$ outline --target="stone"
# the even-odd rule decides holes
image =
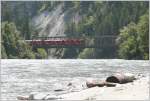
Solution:
[[[29,100],[29,97],[23,96],[18,96],[17,99],[20,100]]]
[[[48,95],[43,99],[46,100],[52,100],[61,99],[61,97],[54,95]]]
[[[36,94],[30,94],[29,97],[30,100],[41,100],[45,99],[46,96],[50,94],[46,93],[38,93]]]
[[[105,82],[105,86],[110,87],[114,87],[118,84],[115,83]]]
[[[95,86],[102,87],[105,85],[105,81],[97,80],[91,80],[93,81],[89,80],[91,81],[86,81],[86,84],[88,88],[95,87]]]
[[[53,90],[58,92],[61,91],[66,91],[63,89],[57,89]]]
[[[70,84],[69,82],[67,86],[70,86],[74,85],[70,82]]]

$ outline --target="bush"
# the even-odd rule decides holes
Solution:
[[[16,28],[16,27],[14,23],[3,22],[2,25],[2,47],[3,45],[2,50],[2,58],[10,58],[14,59],[15,58],[24,58],[31,59],[35,58],[35,56],[33,52],[32,51],[31,47],[24,41],[23,40],[21,36],[20,37],[20,33]]]
[[[94,53],[94,49],[92,47],[91,49],[87,48],[85,49],[79,54],[78,58],[85,59],[90,58],[94,58],[94,54],[92,53]]]
[[[43,58],[47,58],[47,51],[46,53],[45,49],[39,48],[38,47],[36,57],[42,59]]]
[[[133,23],[131,23],[126,26],[122,29],[120,30],[120,34],[118,38],[119,39],[118,43],[119,41],[119,56],[120,58],[129,59],[150,59],[148,58],[149,56],[149,25],[148,21],[149,23],[148,13],[147,13],[141,17],[140,18],[139,22],[137,24]]]

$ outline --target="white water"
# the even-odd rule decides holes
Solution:
[[[28,95],[32,92],[49,92],[57,95],[62,93],[71,92],[69,91],[71,90],[66,88],[68,83],[73,82],[74,86],[71,91],[78,91],[84,89],[86,79],[93,78],[103,79],[115,72],[127,72],[134,73],[136,76],[139,72],[145,75],[149,73],[150,69],[150,65],[149,61],[141,60],[130,60],[110,59],[92,59],[94,60],[87,59],[83,60],[79,59],[74,60],[68,59],[64,60],[64,59],[57,60],[53,59],[45,60],[21,60],[17,59],[11,60],[12,59],[1,60],[1,101],[4,100],[8,101],[9,100],[14,101],[18,95]],[[62,88],[66,91],[58,92],[53,91],[58,88]]]

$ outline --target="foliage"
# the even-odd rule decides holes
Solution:
[[[148,11],[145,15],[141,16],[140,20],[137,26],[137,31],[139,35],[138,37],[139,43],[139,47],[140,51],[142,54],[142,58],[145,59],[149,59],[149,16]]]
[[[68,24],[66,30],[67,35],[70,36],[93,36],[112,35],[118,35],[120,29],[124,26],[125,26],[131,22],[137,23],[139,16],[143,15],[147,10],[148,8],[148,2],[125,2],[127,1],[121,2],[122,1],[116,2],[115,1],[109,2],[111,1],[107,2],[104,1],[100,2],[78,2],[78,6],[76,7],[81,8],[76,11],[79,12],[81,18],[83,18],[78,22],[80,23],[75,24],[75,22],[71,22],[74,24]],[[116,48],[115,45],[117,43],[114,43],[114,47],[110,47],[104,46],[101,49],[95,48],[95,58],[114,58],[118,57],[114,55],[116,55],[117,46]],[[83,52],[88,52],[86,51],[79,51],[79,54],[83,54]],[[97,40],[95,40],[95,44],[97,44],[100,42]],[[129,54],[132,54],[133,56],[134,52],[133,52]],[[72,6],[74,6],[73,3]],[[75,11],[77,10],[75,9],[74,9]],[[129,40],[132,41],[134,40]]]
[[[1,48],[1,58],[3,59],[7,59],[8,58],[6,52],[5,48],[2,43]]]
[[[133,23],[131,23],[126,26],[122,29],[120,30],[119,41],[120,41],[119,44],[119,55],[121,58],[130,59],[148,59],[149,53],[149,47],[148,43],[149,39],[149,25],[148,21],[149,21],[148,17],[148,13],[146,13],[146,14],[142,16],[137,24]]]
[[[128,59],[137,58],[136,56],[135,58],[136,54],[139,54],[136,52],[140,52],[139,51],[137,43],[138,45],[137,36],[136,24],[135,23],[131,23],[129,24],[120,31],[121,32],[120,35],[120,40],[119,44],[120,42],[119,49],[119,56],[122,58]]]
[[[40,59],[47,58],[47,52],[43,49],[42,48],[38,48],[37,51],[36,57]]]
[[[86,48],[79,54],[78,58],[84,59],[91,58],[89,59],[94,58],[94,49]]]
[[[149,48],[148,43],[149,38],[148,33],[149,29],[148,20],[149,16],[147,11],[149,7],[149,1],[138,1],[134,2],[130,1],[75,1],[37,1],[39,2],[31,1],[32,2],[25,1],[21,2],[17,1],[2,1],[2,23],[3,21],[2,28],[2,58],[34,58],[36,54],[36,58],[47,58],[47,54],[44,49],[39,49],[35,52],[30,49],[32,48],[24,42],[18,41],[25,39],[30,39],[32,35],[38,36],[35,31],[35,30],[31,25],[32,18],[46,11],[50,11],[54,10],[57,5],[62,4],[64,13],[66,10],[68,15],[69,16],[73,15],[73,18],[66,23],[65,28],[66,28],[65,33],[68,37],[76,36],[81,37],[87,37],[85,36],[95,37],[105,35],[111,35],[118,36],[117,41],[118,39],[118,47],[115,47],[116,43],[114,43],[114,47],[103,46],[103,48],[85,49],[64,49],[62,58],[118,58],[118,56],[122,58],[129,59],[148,59],[149,52],[148,51]],[[99,45],[100,42],[95,38],[94,43]],[[109,40],[105,42],[109,45]],[[90,40],[93,41],[92,37]],[[94,57],[93,55],[92,51],[94,53]]]
[[[58,2],[51,1],[53,2],[46,1],[42,2],[44,1],[37,1],[39,2],[31,1],[32,2],[25,1],[19,2],[21,1],[2,1],[2,21],[14,22],[18,30],[21,31],[21,36],[25,39],[31,39],[32,34],[33,30],[30,21],[31,23],[32,18],[36,15],[37,15],[46,10],[51,10],[60,3]]]
[[[3,22],[2,25],[2,58],[35,58],[35,57],[32,51],[31,52],[31,47],[27,44],[25,42],[21,41],[23,39],[20,36],[20,34],[18,30],[17,31],[16,27],[14,23]]]

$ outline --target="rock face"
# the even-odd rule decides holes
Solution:
[[[119,73],[115,73],[117,74],[113,74],[113,75],[106,78],[106,82],[119,83],[121,84],[131,82],[134,80],[135,80],[135,76],[133,74],[129,73],[123,73],[125,74]]]

